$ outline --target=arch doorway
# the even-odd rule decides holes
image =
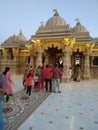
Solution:
[[[79,50],[76,51],[78,52],[74,52],[72,56],[72,66],[73,78],[75,82],[77,75],[77,71],[80,67],[80,69],[83,73],[83,58],[84,60],[83,52],[79,52]]]
[[[45,65],[46,64],[50,64],[54,65],[56,63],[61,64],[62,66],[63,62],[63,56],[62,49],[58,49],[58,47],[48,47],[48,49],[46,51],[46,56],[45,56],[43,61]]]

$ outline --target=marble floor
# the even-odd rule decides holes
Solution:
[[[61,89],[62,93],[51,93],[44,101],[25,121],[18,129],[19,130],[98,130],[98,81],[97,79],[93,79],[95,80],[76,82],[72,81],[68,83],[61,83]]]

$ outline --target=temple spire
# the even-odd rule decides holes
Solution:
[[[54,16],[59,16],[57,9],[54,9],[53,12],[54,12]]]
[[[74,19],[76,20],[76,25],[79,25],[80,23],[80,22],[79,18]]]

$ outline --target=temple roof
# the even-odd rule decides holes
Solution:
[[[62,26],[67,24],[65,20],[61,17],[60,16],[57,10],[55,9],[56,10],[52,10],[55,12],[53,17],[49,18],[47,21],[45,26],[48,27],[58,26]]]
[[[27,41],[27,39],[23,34],[21,30],[20,31],[20,32],[17,37],[19,40],[23,41]]]
[[[23,46],[21,47],[25,46],[25,45],[28,41],[24,35],[23,36],[22,32],[21,30],[17,36],[14,34],[14,35],[10,37],[5,41],[1,44],[1,47],[10,47],[8,48],[14,47],[18,47]]]
[[[80,21],[77,17],[76,22],[76,24],[73,28],[73,30],[72,28],[73,32],[88,32],[85,27],[86,26],[81,25]]]
[[[54,13],[53,17],[49,18],[44,26],[43,22],[41,22],[41,24],[37,31],[36,30],[36,34],[32,36],[31,35],[31,39],[35,39],[33,40],[38,39],[42,39],[40,40],[45,39],[52,39],[50,38],[55,39],[68,37],[72,37],[71,34],[71,29],[69,25],[70,24],[67,24],[65,20],[61,17],[60,16],[57,10],[54,10],[53,9]]]

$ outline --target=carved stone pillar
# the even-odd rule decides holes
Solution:
[[[18,52],[19,54],[19,49],[17,48],[13,48],[13,58],[14,56],[13,60],[14,59],[13,72],[13,73],[18,74],[19,72],[18,65],[19,61]]]
[[[42,55],[43,51],[40,45],[37,45],[36,52],[36,68],[38,66],[42,66]]]
[[[90,50],[88,49],[86,49],[86,51],[84,55],[85,55],[84,64],[84,79],[90,79],[91,75],[90,74],[90,59],[89,58],[90,54]]]
[[[32,54],[30,58],[30,67],[31,65],[34,69],[34,55]]]
[[[66,82],[70,80],[70,66],[71,62],[70,64],[71,58],[71,50],[69,45],[65,45],[65,49],[63,50],[64,56],[63,70],[62,82]]]
[[[7,49],[3,49],[3,60],[6,61],[7,59]]]
[[[49,56],[46,52],[45,57],[44,67],[45,66],[47,65],[45,64],[49,64]]]
[[[40,50],[39,49],[36,53],[36,66],[42,66],[42,51]]]
[[[13,48],[13,52],[14,60],[17,61],[18,61],[18,57],[19,49],[17,48]]]

